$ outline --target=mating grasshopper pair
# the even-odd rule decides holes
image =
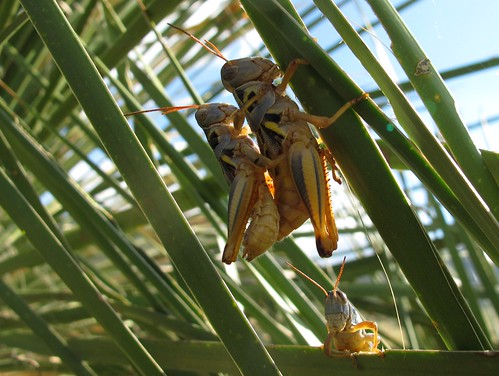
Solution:
[[[376,322],[370,321],[363,321],[361,317],[347,297],[345,293],[338,289],[339,282],[344,269],[346,258],[344,258],[343,262],[333,289],[329,292],[307,275],[289,263],[286,263],[293,269],[315,285],[320,288],[325,295],[325,315],[328,334],[324,343],[324,351],[327,356],[333,355],[332,344],[339,351],[352,352],[350,353],[363,352],[377,353],[381,352],[377,348],[379,344],[378,327]],[[371,330],[373,333],[367,333],[366,330]]]
[[[308,64],[303,60],[297,59],[283,72],[278,66],[268,59],[257,57],[228,60],[214,45],[207,41],[203,42],[185,31],[170,25],[181,31],[226,62],[221,69],[223,87],[233,94],[240,109],[224,104],[214,104],[165,108],[157,109],[166,113],[187,108],[198,108],[196,119],[204,131],[221,165],[231,189],[229,198],[228,241],[223,254],[223,261],[228,264],[236,260],[241,241],[245,247],[243,254],[249,261],[264,252],[275,242],[284,238],[310,218],[315,234],[317,250],[321,257],[329,257],[337,247],[338,233],[333,214],[326,160],[332,165],[334,180],[341,182],[335,173],[335,163],[330,151],[320,148],[307,123],[323,128],[329,126],[350,107],[366,96],[361,97],[346,104],[330,118],[311,115],[300,111],[297,104],[283,93],[299,64]],[[255,146],[243,128],[244,117],[256,138],[259,149]],[[281,83],[274,86],[274,80],[281,77]],[[264,176],[267,170],[272,182]],[[246,230],[246,225],[251,216],[251,223]]]
[[[320,149],[316,139],[311,132],[307,122],[321,128],[329,126],[352,105],[365,98],[364,96],[349,102],[330,118],[315,116],[299,111],[297,104],[284,93],[287,86],[299,64],[308,64],[300,58],[292,62],[284,72],[270,60],[258,57],[229,60],[212,44],[207,41],[203,42],[185,31],[170,25],[186,34],[209,51],[226,62],[220,70],[223,87],[233,94],[240,108],[240,113],[234,116],[233,126],[236,131],[241,130],[243,124],[242,117],[246,118],[251,130],[255,134],[261,153],[268,161],[266,167],[273,181],[275,201],[279,218],[278,240],[282,239],[310,218],[314,229],[318,253],[322,257],[329,257],[337,247],[338,235],[331,204],[330,190],[326,166],[326,159],[332,165],[334,174],[336,168],[333,157],[328,150]],[[234,249],[235,253],[229,257],[233,262],[236,258],[238,250]],[[276,86],[273,81],[282,76],[282,82]],[[232,216],[241,214],[236,212],[229,212],[229,224]],[[244,225],[233,230],[244,232]],[[251,224],[246,236],[252,236]],[[224,252],[224,262],[229,255]]]

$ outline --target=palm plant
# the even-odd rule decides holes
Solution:
[[[499,260],[497,153],[478,150],[469,137],[442,79],[387,1],[368,1],[393,43],[393,52],[410,80],[404,88],[415,89],[447,142],[437,140],[334,4],[320,1],[297,12],[289,1],[246,0],[221,6],[195,1],[98,1],[7,0],[0,7],[1,84],[0,195],[3,246],[0,262],[2,371],[35,370],[87,374],[161,374],[165,373],[322,374],[332,368],[347,374],[357,371],[349,357],[326,358],[317,347],[326,335],[322,310],[323,294],[284,266],[287,259],[328,289],[333,283],[334,270],[344,254],[349,258],[340,287],[365,317],[378,322],[385,350],[385,358],[368,354],[357,355],[354,363],[373,374],[433,372],[495,372],[498,357],[475,357],[497,346],[497,264]],[[389,119],[371,99],[361,103],[319,134],[336,158],[346,183],[333,189],[334,206],[342,242],[331,263],[319,259],[312,251],[313,235],[307,225],[251,263],[240,261],[228,267],[221,265],[219,252],[224,243],[228,191],[215,156],[187,114],[173,113],[166,117],[138,115],[127,122],[121,113],[159,106],[231,100],[218,81],[221,61],[166,24],[166,20],[214,43],[223,51],[252,34],[252,24],[281,68],[300,56],[310,62],[293,77],[292,89],[307,112],[326,116],[362,92],[306,32],[302,19],[312,28],[325,23],[326,16],[381,90],[369,90],[381,107],[388,99],[398,120]],[[268,53],[258,46],[244,55]],[[406,349],[451,350],[443,352],[413,352]],[[419,208],[410,207],[407,197],[413,198]],[[399,4],[404,9],[415,1]]]

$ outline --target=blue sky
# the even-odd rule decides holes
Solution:
[[[401,12],[402,18],[438,71],[444,71],[499,56],[499,24],[497,20],[499,13],[499,1],[476,0],[472,2],[460,0],[421,0]],[[448,80],[447,85],[454,97],[459,111],[465,123],[469,124],[499,115],[499,67],[494,67],[460,78]],[[347,48],[341,48],[333,56],[342,67],[367,91],[374,86],[369,76]],[[472,131],[472,135],[478,147],[499,151],[499,121],[480,129]],[[353,25],[363,25],[366,19],[372,21],[376,19],[366,1],[351,1],[341,8]],[[389,49],[390,42],[381,27],[374,28],[376,35],[366,39],[374,51],[374,38],[384,45],[384,51],[392,63],[400,82],[407,80]],[[327,47],[339,39],[326,20],[310,32],[318,37],[320,43]],[[416,107],[428,124],[432,124],[431,118],[425,115],[424,108],[418,106],[416,101]],[[304,8],[311,2],[305,1],[298,1],[295,6]],[[396,6],[404,1],[391,1]],[[411,100],[416,96],[410,95]]]
[[[440,72],[499,56],[499,23],[497,19],[499,15],[499,0],[477,0],[472,2],[461,0],[420,0],[400,12],[401,16],[433,64]],[[460,78],[450,79],[446,83],[456,102],[457,107],[465,124],[473,124],[478,121],[499,116],[499,67],[494,67]],[[347,47],[344,46],[334,51],[333,58],[364,90],[369,91],[376,87],[369,75],[360,64]],[[364,25],[366,20],[373,22],[376,18],[366,1],[361,0],[343,1],[335,0],[336,4],[346,3],[341,9],[355,28]],[[387,56],[392,65],[399,83],[407,80],[389,48],[390,42],[381,26],[376,26],[372,38],[365,34],[364,39],[376,54],[380,49],[375,50],[375,41],[379,42],[381,53]],[[499,120],[485,126],[471,131],[473,137],[478,147],[499,152]],[[256,32],[249,32],[242,41],[235,43],[222,52],[230,59],[251,56],[262,43]],[[342,40],[327,20],[324,19],[309,31],[323,47],[328,48]],[[213,77],[218,77],[222,62],[209,64],[200,61],[201,77],[192,78],[198,88],[205,87],[213,82]],[[427,115],[424,107],[419,105],[417,94],[409,93],[409,98],[429,127],[433,125],[432,119]],[[297,0],[292,2],[300,12],[314,4],[311,0]],[[193,16],[185,26],[194,25],[202,21],[206,15],[204,9]],[[207,1],[204,8],[223,6],[223,1]],[[232,103],[231,95],[223,92],[217,100]],[[306,24],[318,17],[319,13],[315,11],[305,18]],[[406,2],[399,0],[392,0],[395,6]],[[390,108],[384,109],[390,117]],[[209,39],[210,35],[197,36]]]

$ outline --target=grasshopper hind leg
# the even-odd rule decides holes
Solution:
[[[330,257],[332,253],[337,247],[338,235],[332,212],[331,201],[325,167],[324,157],[320,155],[315,145],[308,140],[293,139],[289,152],[289,165],[291,169],[293,180],[310,216],[316,239],[316,244],[318,252],[321,257]],[[299,133],[296,133],[298,139],[300,137]]]
[[[257,199],[258,191],[257,181],[251,169],[244,169],[244,165],[235,176],[230,188],[228,211],[228,236],[222,259],[224,263],[229,264],[236,261],[239,250],[243,237],[246,225],[250,216],[252,207]]]

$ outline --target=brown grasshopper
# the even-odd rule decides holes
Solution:
[[[322,290],[325,295],[325,315],[328,334],[324,343],[324,351],[327,356],[331,356],[334,353],[330,346],[334,343],[335,350],[354,353],[361,352],[379,353],[381,351],[377,349],[379,344],[379,340],[377,323],[372,321],[363,321],[360,315],[348,299],[345,293],[338,289],[338,285],[345,265],[346,258],[344,258],[341,268],[334,286],[333,290],[328,292],[319,284],[304,273],[289,263],[286,263],[293,269]],[[372,330],[372,333],[367,333],[366,330]]]
[[[208,141],[221,165],[226,180],[230,187],[228,210],[228,236],[222,259],[224,263],[229,264],[235,261],[242,241],[243,247],[243,257],[250,261],[264,252],[276,242],[278,233],[279,215],[272,195],[273,191],[271,179],[266,174],[266,167],[269,163],[268,159],[260,154],[258,148],[242,126],[244,118],[237,117],[242,113],[237,108],[228,104],[218,103],[211,104],[169,107],[134,112],[126,115],[156,111],[160,111],[164,114],[191,108],[197,108],[195,116],[197,122],[204,132]],[[246,225],[251,217],[251,222],[246,230]],[[238,130],[234,126],[234,122],[238,124]]]
[[[336,166],[331,153],[324,149],[320,149],[316,139],[311,132],[307,122],[321,128],[329,126],[350,107],[366,96],[353,100],[345,105],[330,118],[311,115],[300,111],[297,104],[284,93],[289,82],[299,64],[307,64],[305,60],[295,59],[284,72],[273,62],[261,57],[255,57],[229,60],[209,41],[202,42],[191,34],[170,24],[186,34],[212,53],[226,62],[221,69],[221,75],[223,86],[232,93],[245,116],[252,131],[256,136],[261,153],[273,162],[267,167],[275,185],[275,199],[280,217],[278,241],[288,235],[310,217],[314,230],[318,252],[321,257],[329,257],[337,247],[338,233],[333,214],[326,164],[326,158],[333,168],[335,181],[340,182],[339,178],[334,174]],[[273,81],[282,76],[282,82],[276,86]]]

